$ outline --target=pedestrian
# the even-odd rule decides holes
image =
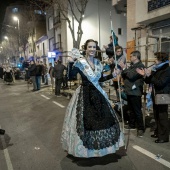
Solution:
[[[31,60],[30,65],[28,68],[24,68],[29,71],[30,78],[32,81],[33,86],[33,90],[31,91],[37,91],[36,77],[36,65],[34,60]]]
[[[43,71],[43,66],[41,65],[39,61],[37,61],[36,64],[36,80],[37,90],[40,90],[41,88],[41,79]]]
[[[48,69],[47,64],[44,64],[44,85],[48,85]]]
[[[40,66],[41,64],[43,69],[42,74],[42,83],[46,82],[45,81],[45,70],[43,61],[40,61]]]
[[[82,83],[76,90],[67,108],[63,126],[62,134],[61,139],[63,149],[67,151],[69,155],[70,154],[76,157],[83,157],[87,158],[92,157],[100,157],[108,154],[115,153],[120,147],[124,145],[123,139],[123,135],[120,129],[119,123],[117,118],[115,112],[111,106],[110,102],[107,95],[100,85],[98,80],[102,81],[108,78],[113,78],[113,75],[109,75],[108,77],[101,78],[102,69],[102,65],[98,59],[94,58],[96,50],[96,44],[94,40],[90,39],[85,42],[86,57],[83,57],[77,49],[73,49],[71,55],[74,60],[70,58],[69,65],[69,75],[74,76],[79,73],[82,79]]]
[[[68,64],[65,71],[64,69],[63,76],[63,89],[68,89]]]
[[[58,63],[54,66],[54,70],[55,84],[55,94],[57,97],[61,97],[61,92],[60,94],[61,86],[61,85],[63,81],[63,76],[64,70],[68,69],[62,64],[62,63],[60,59],[56,62]]]
[[[144,79],[143,81],[143,76],[137,73],[136,68],[144,68],[144,66],[141,61],[141,55],[139,51],[133,51],[130,55],[131,65],[128,69],[127,66],[122,60],[119,64],[122,69],[121,75],[124,81],[124,84],[125,92],[127,95],[127,100],[129,107],[132,111],[131,110],[129,117],[130,115],[129,125],[128,129],[135,129],[137,124],[137,136],[139,137],[143,137],[145,129],[144,126],[142,110],[142,101],[141,96],[142,98]]]
[[[53,68],[52,63],[49,63],[49,68],[50,66],[49,70],[50,80],[51,78],[52,89],[53,91],[54,85],[54,71],[53,73],[54,69],[54,66]]]
[[[113,37],[112,36],[108,37],[110,38],[110,43],[107,45],[103,45],[104,50],[105,49],[106,53],[110,59],[111,58],[115,55],[114,54],[113,40],[113,38],[114,36],[114,43],[115,47],[118,46],[118,38],[113,32]]]
[[[1,129],[0,130],[0,135],[4,135],[5,134],[5,130]]]
[[[170,75],[169,58],[167,54],[163,52],[159,52],[155,53],[155,55],[156,59],[155,60],[155,65],[152,69],[152,71],[148,69],[137,69],[137,72],[145,77],[145,82],[151,86],[152,88],[152,93],[151,91],[152,96],[153,106],[153,111],[156,124],[156,127],[154,131],[154,134],[151,135],[151,137],[156,138],[155,143],[162,143],[169,142],[169,132],[168,113],[168,104],[164,104],[158,105],[160,104],[155,104],[155,95],[158,94],[170,94]]]
[[[114,56],[111,58],[109,59],[114,61],[112,61],[115,67],[117,64],[117,68],[115,69],[120,69],[121,72],[121,68],[119,64],[120,62],[124,62],[122,63],[126,64],[126,57],[123,52],[123,48],[120,46],[116,46],[115,49],[115,56]],[[118,82],[119,80],[119,84],[120,86],[121,82],[121,77],[119,74],[117,77],[113,79],[113,85],[116,92],[117,100],[118,102],[119,100],[119,95],[118,90],[119,86],[118,86]]]
[[[95,58],[100,59],[98,60],[102,61],[102,55],[100,47],[98,45],[98,41],[95,41],[96,45],[96,53]]]
[[[3,67],[0,63],[0,78],[3,79],[3,73],[4,75],[3,68]]]

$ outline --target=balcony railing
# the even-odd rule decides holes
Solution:
[[[148,12],[152,11],[156,9],[158,9],[165,6],[170,5],[170,0],[151,0],[149,1],[148,2]]]
[[[54,48],[54,50],[61,50],[62,48],[62,42],[56,42],[58,43],[53,44]]]
[[[61,24],[61,22],[60,15],[59,15],[54,18],[54,22],[53,26],[57,26],[57,25]]]

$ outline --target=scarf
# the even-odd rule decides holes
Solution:
[[[167,62],[163,62],[152,67],[152,71],[156,71],[164,65],[168,63],[169,65],[169,60],[165,61]]]

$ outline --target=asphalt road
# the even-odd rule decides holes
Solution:
[[[170,143],[159,144],[155,144],[153,139],[150,137],[151,133],[148,128],[143,138],[136,137],[136,131],[125,131],[125,136],[127,145],[126,149],[122,148],[116,153],[100,158],[93,158],[87,159],[75,158],[72,156],[66,154],[61,147],[60,140],[61,131],[65,113],[65,110],[69,101],[65,96],[58,98],[48,90],[50,88],[43,88],[41,91],[35,92],[28,91],[25,81],[16,81],[16,83],[11,85],[5,85],[1,79],[0,81],[0,127],[6,130],[6,134],[4,136],[0,136],[0,170],[84,170],[82,169],[91,170],[166,170],[170,169]]]

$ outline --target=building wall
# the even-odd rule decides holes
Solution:
[[[127,41],[131,41],[135,39],[135,35],[134,31],[133,31],[130,29],[138,26],[138,24],[136,24],[136,15],[135,17],[136,11],[136,0],[128,0],[127,3]]]
[[[124,47],[126,47],[126,35],[127,37],[126,30],[126,17],[122,14],[116,14],[114,7],[112,7],[112,2],[110,1],[90,0],[88,4],[85,12],[85,16],[82,24],[83,32],[82,40],[81,41],[80,46],[84,44],[87,39],[93,39],[98,41],[99,43],[100,48],[102,49],[103,45],[107,45],[109,42],[109,37],[111,33],[110,10],[112,14],[113,29],[119,39],[119,44],[123,46]],[[70,31],[68,27],[67,28],[67,50],[71,50],[73,47],[72,39]],[[118,28],[122,28],[123,30],[123,35],[118,35]],[[77,25],[75,21],[75,26]]]
[[[41,36],[46,34],[46,24],[45,20],[43,21],[38,21],[36,27],[36,40],[37,40],[41,37],[43,37]]]
[[[48,38],[48,48],[50,52],[50,45],[49,47],[50,41],[50,39],[54,38],[55,40],[55,29],[54,28],[50,29],[49,28],[49,19],[50,17],[54,17],[54,10],[53,9],[49,9],[47,12],[46,19],[46,30]]]
[[[170,14],[170,5],[164,7],[148,12],[148,1],[144,0],[146,1],[140,0],[136,0],[136,23],[147,24],[151,23],[165,19],[169,18]]]
[[[128,0],[127,3],[127,41],[133,41],[131,40],[135,39],[135,31],[132,31],[131,28],[138,27],[143,27],[143,29],[139,30],[136,31],[136,50],[138,50],[141,52],[143,61],[147,61],[145,59],[148,58],[147,60],[148,61],[148,65],[150,65],[154,59],[154,53],[158,51],[159,49],[158,45],[156,44],[157,42],[158,41],[154,38],[148,38],[148,43],[147,40],[147,34],[150,35],[155,34],[159,36],[160,34],[160,30],[154,31],[151,26],[156,21],[161,21],[165,19],[166,18],[166,14],[170,14],[170,6],[168,6],[154,10],[155,11],[148,12],[148,8],[147,3],[149,1],[133,0]],[[152,44],[147,48],[146,44]],[[164,33],[163,30],[166,30],[162,28],[162,33]],[[161,26],[161,24],[158,25]],[[168,30],[168,28],[165,29]],[[167,30],[166,33],[167,35]]]
[[[49,55],[48,54],[48,38],[45,36],[41,38],[38,42],[37,44],[36,42],[36,53],[38,57],[45,56]],[[44,45],[44,54],[43,51],[43,43]]]

